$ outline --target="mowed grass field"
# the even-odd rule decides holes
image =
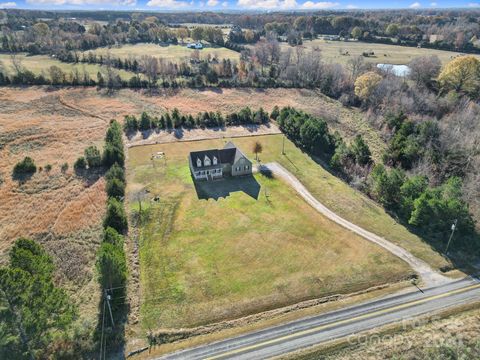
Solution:
[[[156,44],[144,43],[138,43],[140,44],[128,45],[123,45],[119,47],[101,48],[90,50],[97,54],[105,56],[109,54],[113,57],[119,57],[123,59],[133,57],[138,59],[143,55],[148,55],[156,57],[160,59],[165,59],[174,62],[178,62],[190,59],[195,50],[186,48],[186,45],[172,45],[164,46]],[[199,50],[200,58],[205,60],[209,55],[216,58],[221,59],[239,60],[241,53],[225,48],[206,44],[204,49]],[[84,52],[88,53],[89,51]]]
[[[190,151],[224,146],[224,140],[219,139],[129,148],[128,183],[130,211],[138,211],[136,192],[143,188],[147,188],[151,197],[160,197],[158,202],[144,202],[148,214],[138,228],[140,249],[141,321],[144,329],[189,327],[239,317],[307,299],[341,293],[350,293],[373,286],[405,279],[411,272],[407,265],[389,253],[330,221],[315,211],[283,181],[258,174],[253,178],[232,179],[215,183],[216,187],[238,189],[225,198],[203,200],[199,199],[188,168],[187,155]],[[165,151],[168,161],[159,160],[152,164],[150,154],[157,151]],[[250,155],[250,143],[244,138],[233,140]],[[274,145],[268,141],[275,136],[257,137],[268,147]]]
[[[90,76],[90,77],[96,80],[98,71],[105,74],[107,69],[103,66],[95,64],[73,64],[65,63],[46,55],[27,56],[26,54],[17,54],[17,58],[21,61],[22,66],[31,71],[37,75],[42,74],[47,78],[49,78],[49,68],[54,65],[58,67],[68,75],[74,71],[78,71],[81,75],[86,71]],[[0,54],[0,63],[6,70],[7,74],[11,75],[15,75],[15,70],[12,64],[11,56],[8,54]],[[118,73],[122,79],[127,80],[134,76],[133,72],[117,69]]]
[[[408,64],[412,59],[422,56],[437,55],[444,65],[456,57],[461,53],[424,48],[409,47],[396,45],[369,43],[354,41],[344,42],[346,41],[328,41],[320,39],[316,39],[311,41],[304,41],[303,47],[309,50],[319,50],[319,54],[328,62],[346,64],[348,60],[356,56],[360,56],[365,51],[373,51],[375,55],[363,58],[367,62],[376,63],[401,64]],[[289,44],[282,43],[283,48],[289,47]],[[473,55],[479,58],[480,60],[480,55]],[[347,53],[348,51],[348,55],[341,55]]]

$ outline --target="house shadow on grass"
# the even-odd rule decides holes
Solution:
[[[203,200],[225,198],[231,194],[231,193],[241,191],[256,200],[258,199],[261,187],[252,174],[248,176],[236,177],[232,177],[211,181],[197,181],[192,178],[194,184],[198,199]]]

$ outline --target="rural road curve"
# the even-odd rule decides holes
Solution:
[[[480,300],[480,280],[472,278],[468,278],[446,283],[439,286],[426,289],[422,292],[415,291],[399,295],[390,296],[339,310],[306,318],[204,345],[157,357],[156,360],[239,359],[265,359],[286,354],[328,341],[348,337],[381,326],[397,322],[410,320],[421,315],[429,314],[448,308],[474,302]],[[354,341],[354,337],[348,339]]]
[[[427,287],[439,285],[453,280],[438,273],[422,260],[417,258],[409,252],[401,247],[344,219],[329,209],[315,198],[301,182],[292,174],[278,163],[273,162],[260,165],[257,170],[269,170],[275,175],[283,179],[293,187],[312,207],[325,216],[343,227],[382,247],[396,256],[400,258],[409,264],[413,270],[417,272]]]

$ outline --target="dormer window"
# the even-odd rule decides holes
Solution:
[[[200,159],[198,157],[197,160],[197,167],[201,167],[202,165],[202,163]]]
[[[211,165],[211,161],[210,158],[207,157],[209,156],[205,156],[204,160],[204,164],[205,166],[209,166]]]
[[[217,159],[214,155],[213,160],[213,165],[217,165]]]

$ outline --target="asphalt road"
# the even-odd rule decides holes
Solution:
[[[281,325],[189,349],[170,354],[157,358],[162,359],[264,359],[288,353],[327,341],[347,337],[354,334],[381,326],[405,320],[451,307],[480,300],[480,280],[471,278],[461,280],[426,289],[422,291],[417,290],[399,295],[390,296],[328,313],[302,319]]]

